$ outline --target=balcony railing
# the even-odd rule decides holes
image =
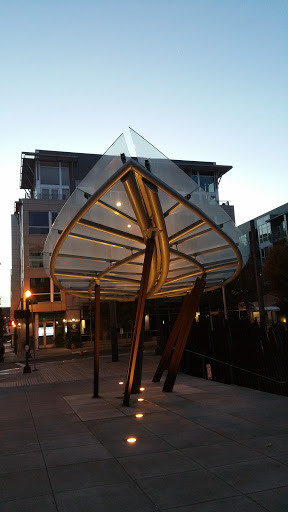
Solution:
[[[34,191],[33,196],[30,191],[25,193],[25,199],[30,199],[49,200],[62,200],[66,201],[69,198],[70,194],[68,193],[57,193],[53,192],[47,193],[42,193],[42,194],[35,192]]]

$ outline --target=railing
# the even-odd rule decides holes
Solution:
[[[65,200],[65,201],[69,198],[70,194],[66,193],[51,193],[47,194],[47,193],[42,194],[34,192],[32,195],[30,191],[25,193],[25,199],[47,200]]]

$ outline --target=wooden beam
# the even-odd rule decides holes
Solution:
[[[186,315],[183,320],[181,329],[179,333],[175,348],[171,359],[166,378],[163,388],[163,391],[168,392],[172,392],[173,388],[184,351],[189,334],[192,326],[199,303],[206,284],[205,277],[197,278],[195,285],[189,297],[189,312],[186,308]]]
[[[183,320],[187,314],[186,309],[189,302],[189,298],[192,293],[191,291],[189,295],[188,293],[184,298],[179,312],[167,342],[164,349],[161,359],[159,363],[156,371],[152,380],[152,382],[160,382],[162,376],[165,369],[167,369],[170,358],[173,351],[174,346],[177,339],[180,331],[183,324]]]

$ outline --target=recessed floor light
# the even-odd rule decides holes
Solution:
[[[140,402],[145,400],[142,398],[138,398],[139,403]]]
[[[119,385],[123,385],[125,383],[123,381],[119,381]]]
[[[136,438],[130,437],[132,438],[128,438],[127,441],[128,443],[132,443],[131,444],[136,442],[138,440]]]
[[[134,416],[137,418],[142,418],[143,416],[143,414],[141,413],[139,413]]]
[[[116,204],[117,207],[121,207],[121,202],[118,201]]]
[[[146,389],[143,387],[138,388],[141,390],[139,391],[144,391]]]

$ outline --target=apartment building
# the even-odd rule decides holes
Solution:
[[[102,155],[37,150],[33,153],[29,152],[22,153],[21,164],[20,189],[25,190],[25,197],[15,203],[15,211],[12,217],[12,262],[11,285],[11,318],[15,310],[26,308],[25,291],[30,290],[32,294],[32,313],[33,321],[29,328],[38,349],[54,346],[58,338],[68,337],[71,341],[83,339],[91,334],[91,306],[90,301],[67,295],[58,289],[47,275],[43,267],[42,253],[47,234],[62,207],[75,188],[99,159]],[[223,175],[233,167],[209,162],[174,160],[174,163],[193,179],[203,189],[210,195],[211,200],[219,203],[219,183]],[[20,350],[25,342],[25,320],[17,319],[18,345]],[[220,201],[221,205],[234,220],[234,208],[226,201]]]
[[[273,245],[276,242],[282,239],[288,239],[288,203],[286,203],[261,215],[253,219],[255,228],[257,233],[258,246],[259,250],[259,260],[262,266],[264,260],[269,250]],[[250,229],[250,221],[249,221],[239,226],[240,230],[249,237]]]

